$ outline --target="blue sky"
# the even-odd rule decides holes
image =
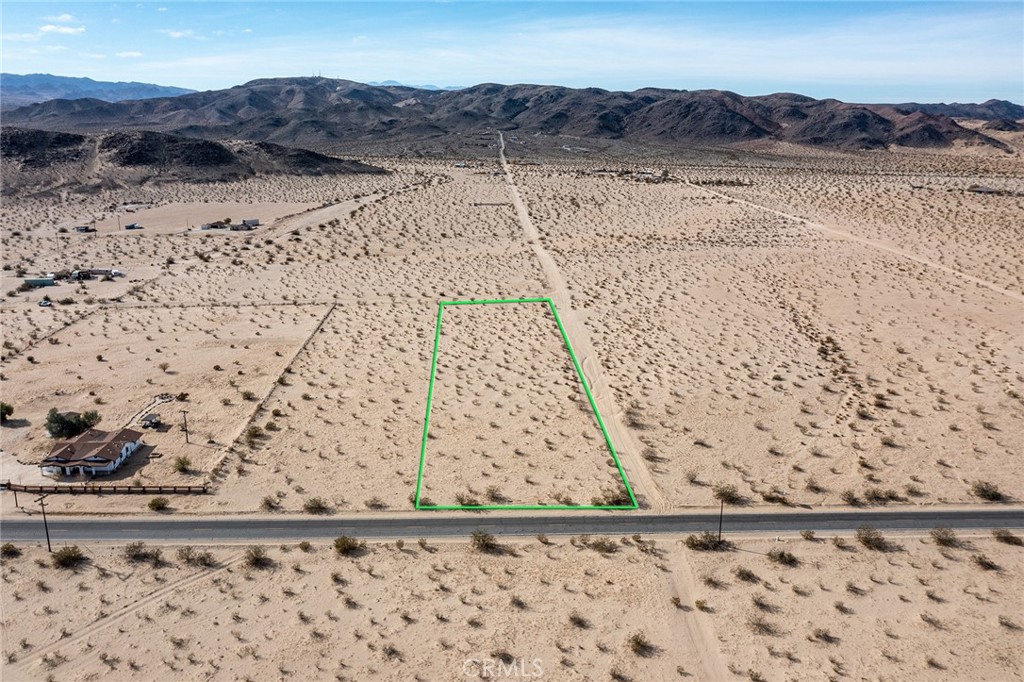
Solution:
[[[786,91],[850,101],[982,101],[993,97],[1024,103],[1024,2],[757,2],[370,2],[10,2],[3,0],[0,66],[4,72],[86,76],[100,80],[133,80],[201,89],[220,89],[256,78],[315,74],[361,81],[396,80],[410,84],[470,85],[482,82],[554,84],[629,90],[647,86],[684,89],[721,88],[749,95]]]

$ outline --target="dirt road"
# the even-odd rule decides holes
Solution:
[[[573,310],[568,286],[555,261],[542,244],[539,233],[531,219],[526,205],[519,192],[505,156],[505,144],[503,136],[499,131],[499,157],[518,218],[528,242],[539,260],[564,326],[582,366],[612,441],[615,445],[624,469],[641,505],[655,511],[667,509],[665,500],[651,474],[640,456],[642,448],[622,423],[622,412],[615,403],[613,395],[593,346],[588,332]]]

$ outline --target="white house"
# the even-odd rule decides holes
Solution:
[[[94,429],[89,429],[76,437],[60,442],[53,447],[49,455],[38,464],[44,475],[71,476],[78,474],[101,475],[112,473],[143,444],[141,432],[130,429],[122,429],[116,432],[107,432]]]

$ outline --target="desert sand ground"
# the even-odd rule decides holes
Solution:
[[[393,174],[331,178],[264,178],[229,184],[151,186],[78,195],[62,190],[4,197],[3,220],[3,397],[16,411],[0,433],[0,480],[42,481],[35,464],[52,445],[42,427],[48,408],[100,411],[105,428],[132,424],[146,412],[160,412],[169,427],[145,435],[146,448],[113,477],[116,482],[212,485],[211,496],[171,496],[171,513],[386,513],[413,507],[438,300],[550,296],[555,300],[642,509],[661,511],[713,505],[722,497],[745,505],[888,506],[978,503],[976,482],[994,483],[1011,504],[1024,498],[1024,307],[1022,293],[1024,169],[1017,154],[825,153],[788,148],[640,156],[613,148],[591,155],[538,139],[512,143],[506,168],[492,139],[488,160],[377,158]],[[802,563],[791,569],[746,552],[698,554],[661,542],[658,555],[628,543],[610,557],[573,545],[518,544],[515,556],[477,556],[463,544],[426,549],[374,546],[358,561],[334,558],[330,549],[274,551],[274,572],[242,570],[240,548],[213,548],[221,569],[198,570],[174,561],[160,569],[127,565],[116,548],[92,547],[93,567],[75,578],[35,565],[39,550],[5,564],[3,591],[5,668],[27,679],[213,678],[463,679],[462,660],[478,652],[542,658],[549,679],[678,679],[801,679],[825,673],[884,679],[1013,679],[1021,664],[1018,624],[1020,551],[979,536],[973,550],[935,549],[927,538],[902,538],[903,552],[842,551],[825,542],[786,541]],[[512,502],[589,502],[616,481],[599,433],[545,315],[480,308],[452,312],[445,330],[425,495],[437,504],[496,493]],[[77,266],[120,268],[127,276],[18,293],[21,277]],[[145,497],[50,497],[54,513],[149,513]],[[212,234],[183,227],[229,216],[264,220],[256,231]],[[764,616],[776,634],[752,633],[747,592],[764,594]],[[87,624],[118,606],[128,610],[117,630]],[[638,657],[625,644],[641,628],[656,648]],[[731,570],[741,563],[771,584],[739,585]],[[515,617],[514,589],[543,622]],[[94,236],[59,231],[94,219],[104,228]],[[153,224],[143,232],[116,231],[117,218]],[[359,609],[326,605],[350,587]],[[839,641],[805,639],[819,620]],[[985,572],[969,558],[981,551],[1002,569]],[[100,581],[113,580],[113,604],[99,604]],[[782,600],[783,579],[809,592]],[[712,572],[730,585],[723,592],[700,580]],[[187,410],[192,443],[184,443],[179,411]],[[739,549],[762,553],[775,544],[743,542]],[[482,603],[488,609],[479,628],[467,621]],[[71,607],[46,601],[93,593]],[[863,618],[855,622],[831,603],[838,599]],[[592,626],[566,624],[574,607]],[[117,647],[130,631],[138,654]],[[991,186],[1004,194],[975,194],[971,185]],[[3,517],[20,513],[4,494]],[[847,597],[847,580],[867,593]],[[693,610],[702,598],[715,612]],[[219,642],[199,642],[223,628]]]
[[[941,547],[930,537],[892,535],[884,552],[868,549],[852,537],[739,541],[732,552],[688,552],[680,540],[588,537],[502,542],[497,553],[481,553],[466,543],[437,543],[425,540],[370,545],[346,557],[324,543],[267,547],[268,565],[260,569],[247,563],[248,546],[191,548],[212,554],[210,567],[189,565],[174,546],[144,547],[161,552],[159,559],[128,560],[125,545],[89,547],[87,563],[74,570],[52,568],[45,550],[36,546],[3,561],[3,589],[5,679],[458,680],[482,677],[484,662],[502,660],[535,679],[600,680],[748,679],[1016,680],[1024,663],[1020,590],[1022,549],[981,535],[953,537],[956,547]],[[771,551],[792,554],[793,566],[773,561]]]

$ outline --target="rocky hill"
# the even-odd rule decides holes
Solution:
[[[177,181],[192,182],[224,181],[264,175],[333,175],[355,173],[385,173],[384,169],[350,160],[341,159],[311,151],[262,142],[232,141],[221,142],[191,138],[149,131],[122,131],[100,135],[65,133],[5,126],[0,131],[0,152],[5,193],[27,187],[46,187],[61,183],[71,189],[129,186],[137,183]]]

